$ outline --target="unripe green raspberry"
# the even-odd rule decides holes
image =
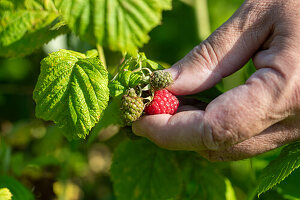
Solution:
[[[171,84],[173,83],[173,79],[171,74],[170,73],[165,71],[160,70],[158,71],[154,71],[151,76],[150,82],[151,86],[155,91],[163,89],[167,87]]]
[[[132,89],[130,89],[122,98],[121,110],[122,112],[121,116],[122,120],[125,125],[131,125],[132,123],[133,122],[139,119],[143,112],[144,108],[143,98],[137,96],[134,90]]]

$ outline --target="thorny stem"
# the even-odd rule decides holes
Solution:
[[[99,56],[99,57],[103,64],[106,69],[107,69],[105,56],[103,48],[101,45],[97,44],[97,49]]]

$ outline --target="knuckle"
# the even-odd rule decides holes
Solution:
[[[244,32],[246,30],[253,29],[253,27],[257,27],[266,26],[266,22],[270,23],[270,19],[268,16],[272,11],[273,8],[274,10],[274,1],[270,0],[261,1],[255,0],[249,0],[244,3],[244,5],[241,10],[240,16],[240,20],[238,20],[239,24],[238,26],[240,30]],[[266,20],[267,17],[269,20]]]
[[[272,98],[272,102],[269,106],[270,113],[276,112],[281,113],[282,116],[286,116],[300,109],[300,78],[298,74],[300,73],[299,56],[298,55],[282,49],[274,52],[265,51],[260,53],[255,57],[254,63],[258,66],[258,69],[260,69],[260,73],[257,73],[251,78],[246,82],[249,84],[254,83],[258,85],[257,81],[258,82],[262,83],[265,88],[269,91]],[[276,108],[274,110],[274,104],[277,104]],[[269,69],[264,67],[269,66]]]
[[[230,24],[226,29],[234,30],[233,32],[235,33],[243,36],[243,38],[248,38],[257,39],[262,36],[261,35],[263,31],[264,32],[271,29],[274,20],[269,20],[275,18],[269,16],[272,12],[272,1],[268,0],[264,1],[253,0],[249,0],[244,3],[241,7],[230,19]],[[247,44],[247,39],[243,42]]]
[[[217,146],[217,150],[221,150],[226,148],[234,144],[235,144],[238,139],[236,139],[238,134],[235,134],[234,131],[224,124],[219,124],[219,127],[215,129],[213,129],[212,136],[214,141],[213,141],[216,145]]]
[[[236,127],[238,126],[236,118],[233,113],[232,113],[228,110],[225,108],[220,108],[220,110],[216,112],[211,112],[206,114],[205,118],[210,120],[208,124],[204,126],[212,127],[210,131],[204,130],[204,137],[203,141],[205,146],[212,150],[221,150],[226,148],[234,144],[240,140],[239,135],[236,131]]]
[[[198,65],[196,65],[195,66],[197,67],[201,67],[200,71],[201,70],[205,69],[211,71],[214,69],[212,67],[216,66],[218,62],[218,56],[216,51],[215,50],[215,49],[209,40],[210,39],[207,39],[195,47],[194,48],[187,56],[189,57],[187,58],[191,60]]]
[[[256,54],[255,55],[252,60],[253,60],[253,62],[254,66],[258,69],[264,68],[267,65],[272,66],[276,66],[279,60],[277,54],[273,52],[270,49],[268,50],[261,51]]]

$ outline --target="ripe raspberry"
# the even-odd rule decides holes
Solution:
[[[153,89],[155,90],[159,90],[163,89],[167,87],[171,84],[173,83],[173,79],[170,73],[165,71],[160,70],[158,71],[154,71],[151,76],[150,83]]]
[[[155,92],[154,97],[150,104],[146,106],[145,111],[146,113],[150,115],[159,114],[172,114],[176,113],[179,103],[178,99],[171,93],[168,90],[164,89]]]
[[[131,89],[122,97],[121,109],[122,113],[121,116],[122,120],[125,125],[131,125],[131,123],[139,119],[143,112],[144,108],[143,98],[137,96],[134,90],[132,89]]]

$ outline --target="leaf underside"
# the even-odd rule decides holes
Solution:
[[[61,34],[68,32],[69,29],[65,26],[58,27],[57,29],[52,29],[52,27],[59,23],[59,14],[54,8],[49,5],[51,1],[47,1],[48,4],[44,3],[44,4],[37,0],[33,0],[24,2],[24,1],[5,0],[0,2],[0,8],[6,7],[6,9],[0,9],[0,56],[10,57],[15,56],[24,56],[30,54],[35,50],[52,39]]]
[[[99,44],[110,48],[111,49],[126,52],[135,53],[137,48],[140,47],[149,40],[148,32],[160,23],[162,15],[162,11],[171,9],[171,0],[142,0],[144,1],[136,0],[55,0],[56,5],[72,30],[83,39],[87,40],[93,44]]]

